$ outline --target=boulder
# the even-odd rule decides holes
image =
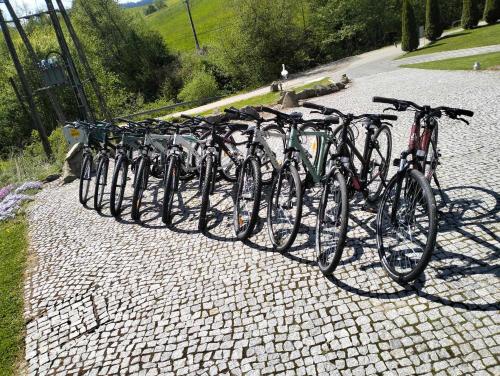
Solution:
[[[250,106],[247,106],[243,108],[242,107],[241,112],[248,114],[252,116],[259,117],[259,113],[254,107]]]
[[[344,86],[348,83],[350,82],[350,80],[347,76],[346,74],[343,74],[341,78],[341,83],[345,85]]]
[[[280,83],[276,81],[272,82],[272,83],[270,87],[270,91],[272,92],[276,92],[280,91]]]
[[[80,176],[81,167],[83,156],[83,143],[75,143],[67,153],[63,167],[62,176],[63,184],[66,184],[76,179]]]
[[[340,89],[337,85],[336,83],[332,83],[328,85],[328,86],[331,91],[331,93],[334,93],[340,90]]]
[[[298,107],[299,105],[298,99],[296,93],[293,91],[288,91],[290,92],[286,92],[283,98],[281,105],[281,109],[284,109]]]
[[[332,93],[331,89],[328,86],[318,85],[316,87],[315,85],[316,96],[321,96],[326,95]]]
[[[51,174],[44,178],[43,183],[49,183],[54,181],[60,178],[61,176],[61,174]]]
[[[336,85],[339,90],[340,90],[344,89],[346,85],[344,83],[340,82],[339,81]]]
[[[300,100],[302,100],[315,97],[316,95],[316,90],[312,89],[306,89],[302,91],[298,93],[297,94],[297,98]]]

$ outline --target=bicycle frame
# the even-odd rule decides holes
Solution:
[[[281,166],[277,160],[271,148],[267,142],[264,136],[271,136],[270,132],[262,131],[257,125],[249,126],[246,132],[250,132],[252,136],[248,143],[249,147],[247,152],[247,156],[254,155],[255,147],[259,147],[261,148],[275,170],[279,169]],[[272,136],[281,138],[285,140],[285,135],[276,133],[273,133]]]

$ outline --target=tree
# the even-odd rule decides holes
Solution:
[[[489,24],[494,24],[500,17],[500,0],[486,0],[483,18]]]
[[[167,6],[165,0],[154,0],[154,7],[158,10],[165,8]]]
[[[418,48],[419,42],[419,35],[418,28],[413,10],[409,0],[403,0],[402,13],[402,51],[412,51]]]
[[[463,2],[462,15],[461,24],[464,29],[470,29],[474,28],[478,24],[480,17],[477,6],[476,0],[464,0]]]
[[[425,37],[430,41],[434,41],[440,37],[443,31],[443,28],[441,20],[440,11],[438,0],[427,0],[426,7],[425,33]]]
[[[149,15],[157,11],[157,8],[152,4],[151,4],[145,8],[144,13],[145,15]]]

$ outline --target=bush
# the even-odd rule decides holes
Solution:
[[[409,0],[404,0],[402,10],[402,50],[408,52],[413,51],[418,48],[419,42],[419,34],[414,12]]]
[[[441,35],[443,31],[438,0],[427,0],[426,7],[426,15],[425,32],[425,36],[428,40],[433,41],[437,40]]]
[[[149,15],[157,11],[157,9],[154,5],[150,4],[149,6],[145,8],[144,13],[145,15]]]
[[[500,17],[500,0],[486,0],[486,1],[483,18],[489,24],[494,24]]]
[[[212,97],[217,96],[218,92],[218,86],[214,76],[204,70],[200,70],[193,74],[191,79],[183,88],[179,94],[179,98],[183,101],[193,101]]]
[[[475,27],[478,23],[480,18],[477,6],[476,0],[464,0],[463,3],[462,15],[461,24],[464,29],[471,29]]]

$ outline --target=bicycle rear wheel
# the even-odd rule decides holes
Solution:
[[[198,231],[205,233],[207,226],[207,212],[210,206],[210,195],[212,190],[212,186],[215,179],[214,160],[213,155],[209,154],[203,159],[202,163],[200,175],[201,191],[201,204],[199,216],[198,227]]]
[[[176,155],[172,155],[168,160],[167,169],[164,181],[164,195],[162,213],[162,220],[167,226],[171,226],[172,216],[173,200],[174,196],[177,191],[178,184],[180,171],[179,160]]]
[[[82,205],[86,207],[87,206],[89,189],[90,187],[92,168],[92,157],[90,154],[86,154],[83,160],[80,174],[79,193],[79,200]]]
[[[378,209],[377,222],[377,246],[382,265],[390,277],[399,283],[407,283],[417,279],[424,270],[429,262],[435,247],[437,231],[436,208],[435,199],[429,184],[421,172],[412,169],[407,171],[403,175],[399,174],[395,175],[388,185]]]
[[[390,165],[392,149],[392,139],[391,132],[388,126],[384,125],[377,130],[372,139],[373,148],[370,149],[368,159],[367,186],[368,194],[367,199],[369,202],[373,202],[377,201],[384,187]]]
[[[230,182],[236,182],[237,180],[238,169],[240,168],[240,163],[246,152],[246,143],[248,136],[244,134],[242,130],[238,129],[233,129],[226,133],[224,137],[226,145],[231,153],[231,157],[223,150],[220,151],[219,159],[220,163],[220,173],[223,179]]]
[[[102,208],[102,204],[107,183],[107,178],[109,163],[109,159],[106,157],[102,157],[99,161],[97,173],[96,177],[96,181],[94,195],[94,208],[97,212],[101,212]]]
[[[136,173],[134,190],[132,203],[131,218],[135,221],[139,221],[141,214],[140,210],[142,205],[143,199],[144,194],[147,188],[149,179],[149,169],[150,171],[149,163],[150,165],[149,158],[142,157],[138,168]]]
[[[318,265],[321,271],[325,274],[330,274],[335,270],[339,263],[343,252],[347,231],[348,225],[349,203],[345,178],[340,172],[335,172],[328,177],[324,187],[317,217],[316,230],[316,249]]]
[[[126,156],[120,155],[116,163],[111,184],[110,193],[110,210],[111,214],[115,217],[119,217],[121,215],[122,209],[123,200],[125,192],[128,172],[128,160]]]
[[[239,240],[244,240],[251,236],[257,222],[260,205],[262,183],[261,180],[261,172],[258,160],[252,157],[248,157],[244,162],[241,169],[238,181],[237,193],[235,205],[233,213],[233,222],[235,234]]]
[[[302,187],[299,175],[297,169],[291,164],[286,162],[274,180],[272,186],[268,201],[267,221],[269,237],[272,243],[274,248],[281,252],[288,250],[294,242],[298,232],[302,215]]]

